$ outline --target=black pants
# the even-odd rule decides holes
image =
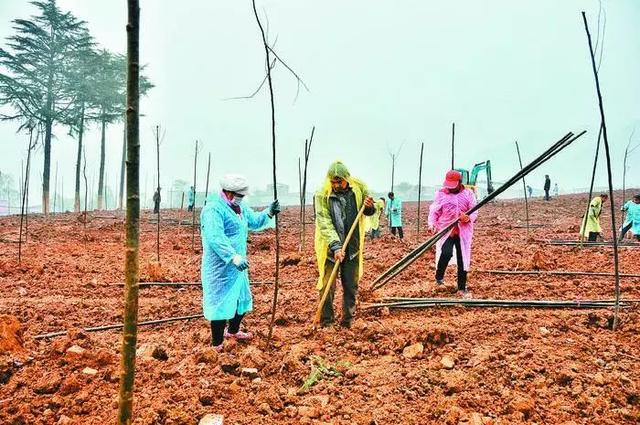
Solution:
[[[355,313],[358,279],[359,260],[357,256],[353,259],[343,261],[340,265],[340,275],[343,292],[343,311],[341,324],[349,327]],[[321,313],[321,324],[325,326],[333,323],[335,319],[333,306],[333,302],[335,290],[335,284],[331,286]],[[325,264],[324,285],[327,284],[335,263],[328,260]],[[320,290],[320,299],[322,296],[323,290]]]
[[[159,202],[155,202],[157,203],[154,203],[154,208],[153,213],[156,214],[159,212],[160,207],[160,203]]]
[[[545,198],[543,198],[547,201],[550,200],[549,191],[548,189],[545,189]]]
[[[188,205],[188,210],[190,213],[193,209],[193,205]]]
[[[596,242],[599,235],[599,233],[597,232],[589,232],[588,237],[588,242]]]
[[[396,234],[396,232],[398,232],[399,238],[402,239],[403,239],[404,234],[403,233],[403,227],[401,226],[397,226],[399,227],[391,227],[391,231],[393,236],[397,235]]]
[[[212,340],[212,345],[216,346],[223,343],[224,335],[224,331],[227,324],[227,320],[217,320],[209,322],[211,326]],[[228,320],[229,325],[228,330],[229,333],[237,333],[240,329],[241,321],[244,315],[238,315],[237,312],[233,319]]]
[[[460,237],[457,235],[448,237],[442,246],[441,253],[437,266],[436,275],[436,280],[442,280],[445,274],[446,268],[453,255],[453,248],[455,247],[456,251],[457,271],[458,271],[457,280],[458,290],[464,291],[466,288],[467,273],[464,269],[464,263],[460,241]]]
[[[633,227],[633,222],[631,222],[627,224],[628,225],[622,227],[620,238],[621,242],[625,237],[627,232]]]

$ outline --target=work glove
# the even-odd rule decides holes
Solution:
[[[278,200],[274,200],[270,205],[268,215],[271,217],[273,217],[281,212],[281,208]]]
[[[467,214],[463,213],[461,213],[459,218],[461,223],[468,223],[470,222],[470,218]]]
[[[237,254],[232,258],[232,262],[236,268],[240,271],[242,271],[246,270],[249,266],[247,259],[238,254]]]

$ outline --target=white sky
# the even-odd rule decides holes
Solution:
[[[518,169],[514,140],[519,140],[525,163],[569,131],[588,130],[585,137],[528,178],[531,185],[540,188],[547,173],[564,189],[588,186],[600,115],[580,10],[586,10],[594,39],[597,29],[598,0],[460,0],[454,1],[276,0],[259,2],[259,8],[268,14],[270,38],[278,41],[274,49],[300,74],[312,92],[301,91],[295,104],[296,82],[280,65],[274,71],[278,148],[278,181],[297,187],[297,159],[313,124],[317,127],[309,172],[311,189],[317,187],[332,160],[341,159],[375,190],[387,190],[390,180],[389,151],[403,146],[397,163],[396,182],[417,183],[419,143],[425,141],[424,183],[438,184],[449,165],[451,121],[456,121],[456,165],[470,168],[476,162],[491,158],[495,180],[505,180]],[[162,186],[168,189],[175,178],[192,179],[194,140],[205,143],[199,164],[199,189],[203,189],[207,152],[213,153],[213,183],[227,171],[247,174],[254,188],[264,188],[271,180],[270,112],[266,89],[252,100],[226,101],[222,99],[251,93],[263,77],[264,61],[263,50],[249,0],[142,1],[141,56],[155,87],[143,101],[141,190],[151,196],[155,163],[155,148],[151,128],[158,123],[166,129],[166,139],[161,148]],[[622,157],[631,132],[640,119],[640,0],[603,1],[607,19],[603,61],[600,71],[616,187],[622,184]],[[126,2],[122,0],[59,0],[59,6],[84,20],[99,43],[110,50],[125,53]],[[57,161],[67,198],[71,197],[77,143],[66,135],[66,128],[56,128],[52,151],[52,184]],[[0,123],[0,171],[19,175],[20,160],[26,156],[26,136],[15,134],[15,123]],[[0,0],[0,44],[12,33],[10,20],[31,15],[35,9],[22,0]],[[107,185],[116,186],[122,142],[122,125],[109,127],[107,151]],[[97,179],[100,134],[96,125],[86,136],[88,162]],[[627,186],[640,186],[640,148],[632,159]],[[39,201],[41,177],[33,175],[33,201]],[[42,150],[35,157],[34,171],[42,173]],[[596,185],[607,183],[602,161]],[[633,143],[640,144],[640,127]]]

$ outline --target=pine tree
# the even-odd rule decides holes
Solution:
[[[10,50],[0,48],[0,103],[12,106],[14,114],[2,118],[36,122],[44,127],[44,163],[42,181],[42,209],[46,215],[49,211],[49,198],[51,155],[51,144],[53,136],[53,128],[56,123],[63,123],[67,121],[67,116],[75,101],[69,86],[69,65],[78,53],[91,47],[91,39],[85,24],[70,13],[63,13],[58,7],[55,0],[32,1],[39,14],[27,19],[17,19],[13,21],[15,34],[7,39]]]

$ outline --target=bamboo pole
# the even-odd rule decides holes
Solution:
[[[197,315],[181,316],[137,322],[137,326],[144,326],[168,323],[179,321],[198,319],[203,317],[202,313]],[[83,331],[88,332],[95,332],[122,329],[127,326],[125,324],[114,324],[110,325],[104,325],[100,326],[83,328]],[[69,331],[57,331],[44,334],[37,335],[33,337],[34,340],[45,339],[67,335]],[[128,423],[132,422],[122,422],[119,417],[119,424]],[[129,416],[131,416],[133,412],[129,411]]]
[[[315,324],[319,324],[321,319],[322,310],[328,296],[330,289],[336,278],[341,262],[340,260],[336,259],[328,282],[324,285],[322,294],[316,313],[314,321]],[[359,224],[359,222],[363,215],[365,208],[364,201],[363,199],[363,204],[358,213],[342,245],[342,250],[346,252],[350,240],[352,236]]]
[[[272,170],[273,192],[274,201],[278,199],[277,192],[277,173],[276,136],[275,107],[273,85],[271,71],[270,48],[267,41],[265,32],[257,12],[255,0],[251,0],[254,14],[261,36],[262,42],[265,52],[265,62],[269,91],[269,95],[271,111],[271,122]],[[280,243],[279,220],[277,214],[275,217],[275,237],[276,241],[275,252],[275,276],[274,293],[272,302],[271,315],[267,339],[267,346],[269,346],[271,341],[277,306],[277,301],[279,289],[279,273]]]
[[[208,157],[208,161],[206,179],[205,192],[205,196],[204,205],[206,205],[208,195],[209,181],[210,177],[211,159],[211,154],[209,151]]]
[[[54,182],[54,195],[53,210],[53,214],[57,213],[56,212],[56,208],[58,195],[58,162],[56,161],[55,173]]]
[[[609,277],[616,276],[612,273],[598,272],[574,271],[556,271],[534,270],[475,270],[474,273],[480,273],[504,275],[541,275],[564,276],[586,276]],[[632,278],[640,278],[640,274],[627,274],[621,273],[619,277]]]
[[[530,225],[529,210],[527,190],[525,177],[523,175],[522,181],[523,183],[523,187],[525,203],[526,224],[527,234],[528,235],[530,231]],[[523,165],[521,156],[518,142],[516,141],[515,143],[521,171],[523,169]]]
[[[473,207],[473,208],[466,213],[470,214],[478,210],[498,196],[526,175],[547,161],[583,135],[585,131],[575,135],[570,132],[563,137],[523,169],[497,189]],[[371,290],[373,291],[380,288],[385,285],[394,277],[400,273],[431,248],[437,241],[448,233],[459,220],[454,220],[439,232],[421,244],[387,270],[372,283]]]
[[[612,228],[612,233],[614,260],[615,286],[615,293],[616,305],[614,313],[614,318],[612,327],[615,331],[618,325],[619,313],[620,286],[619,271],[619,259],[617,235],[617,229],[615,217],[615,212],[613,188],[610,151],[608,141],[606,124],[601,91],[594,53],[585,12],[583,10],[582,16],[587,37],[594,76],[601,119],[602,129],[605,151],[607,162],[607,171],[609,191],[610,205]]]
[[[140,15],[139,0],[128,0],[127,49],[127,108],[126,112],[127,144],[127,200],[126,223],[125,287],[125,304],[121,358],[121,369],[119,399],[118,420],[119,425],[131,424],[133,420],[133,399],[138,317],[139,247],[139,223],[140,211],[139,188],[140,151],[139,134],[139,29]]]
[[[420,234],[420,228],[421,206],[421,195],[422,179],[422,175],[423,157],[424,143],[421,143],[420,157],[419,162],[419,168],[418,189],[418,193],[417,224],[417,237],[419,240]]]

